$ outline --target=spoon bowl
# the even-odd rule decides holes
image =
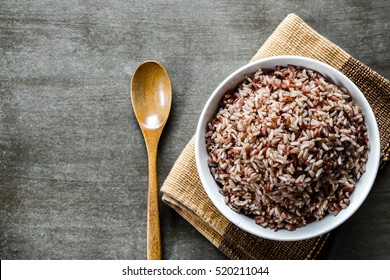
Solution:
[[[167,72],[162,65],[155,61],[146,61],[137,67],[132,79],[132,97],[133,107],[138,121],[141,126],[147,129],[156,129],[164,126],[168,117],[170,111],[172,92],[170,80]]]
[[[147,259],[154,260],[161,259],[161,244],[158,203],[157,159],[157,152],[159,139],[166,122],[168,118],[171,106],[172,92],[171,83],[167,72],[163,66],[155,61],[146,61],[138,66],[133,75],[131,82],[131,99],[134,112],[143,134],[147,148],[148,158],[148,195],[147,218]]]

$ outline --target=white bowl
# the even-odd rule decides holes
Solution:
[[[197,168],[201,181],[208,196],[216,207],[227,219],[240,228],[254,235],[268,239],[284,241],[290,241],[307,239],[315,237],[328,232],[340,225],[353,215],[357,209],[361,206],[371,189],[377,174],[380,158],[380,141],[378,127],[372,110],[365,97],[355,84],[339,71],[328,65],[319,61],[304,57],[292,56],[278,56],[263,59],[250,63],[240,68],[227,77],[215,90],[208,100],[201,114],[196,133],[195,151]],[[362,110],[365,116],[365,121],[369,138],[370,148],[366,165],[366,172],[362,175],[350,197],[350,205],[344,209],[336,216],[330,214],[326,215],[324,219],[310,223],[293,231],[289,231],[284,229],[276,231],[257,225],[253,219],[243,214],[239,214],[233,211],[225,204],[223,195],[219,192],[220,188],[212,176],[209,169],[208,162],[208,156],[205,141],[205,136],[207,125],[213,118],[217,112],[219,106],[219,102],[226,92],[233,89],[244,80],[246,75],[251,75],[261,68],[268,69],[273,69],[276,65],[287,66],[288,64],[302,67],[314,70],[322,74],[330,81],[335,84],[346,88],[349,92],[355,102]]]

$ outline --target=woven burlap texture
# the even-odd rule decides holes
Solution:
[[[224,252],[229,258],[236,259],[311,259],[316,257],[324,246],[329,234],[307,240],[294,242],[284,242],[268,240],[251,235],[238,228],[221,215],[206,195],[197,173],[194,151],[194,136],[187,145],[176,162],[161,189],[163,193],[163,200],[174,209],[205,236],[213,244]],[[340,48],[319,34],[309,26],[300,18],[293,14],[289,14],[282,22],[253,57],[251,61],[274,55],[299,55],[313,58],[325,62],[339,70],[353,80],[366,96],[374,110],[380,130],[381,140],[382,163],[387,162],[389,153],[390,119],[386,113],[387,107],[390,103],[390,82],[352,57]]]

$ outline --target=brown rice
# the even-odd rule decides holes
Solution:
[[[219,110],[213,120],[209,123],[206,135],[206,144],[209,156],[209,166],[212,174],[221,187],[221,192],[225,197],[225,202],[233,210],[253,217],[258,225],[276,230],[281,229],[293,230],[316,220],[321,220],[329,213],[336,215],[350,204],[349,197],[355,187],[357,181],[365,170],[369,146],[363,112],[353,101],[347,90],[328,82],[322,75],[311,70],[292,66],[278,67],[267,73],[260,70],[253,75],[248,77],[233,91],[226,93],[221,102]]]

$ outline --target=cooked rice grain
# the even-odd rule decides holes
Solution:
[[[368,158],[369,142],[363,114],[360,108],[354,103],[347,90],[330,83],[320,74],[304,68],[289,66],[275,68],[274,72],[264,73],[261,69],[246,79],[233,91],[226,93],[221,102],[219,111],[209,124],[206,135],[206,143],[209,156],[208,162],[212,174],[221,187],[221,192],[225,197],[226,204],[233,210],[253,217],[257,224],[277,230],[282,229],[293,230],[319,219],[330,213],[336,215],[350,204],[349,197],[355,187],[357,181],[365,170],[365,164]]]

